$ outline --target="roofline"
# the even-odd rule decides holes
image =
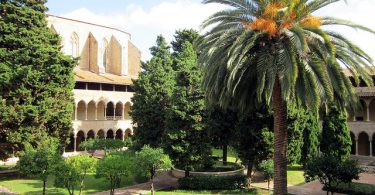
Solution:
[[[96,26],[105,28],[118,31],[122,33],[128,34],[131,40],[131,34],[125,31],[112,27],[110,27],[106,26],[93,23],[77,20],[64,17],[54,15],[50,14],[46,14],[49,16],[50,16],[62,19],[78,22],[82,23]]]

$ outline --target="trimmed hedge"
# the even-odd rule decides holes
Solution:
[[[247,177],[244,175],[235,175],[233,176],[192,176],[181,178],[178,181],[179,185],[181,189],[203,190],[227,189],[229,190],[236,189],[241,189],[246,187],[247,183]]]
[[[360,183],[352,182],[354,183],[341,183],[339,184],[335,187],[333,187],[332,191],[339,193],[342,193],[352,195],[374,195],[375,193],[375,185]],[[323,190],[326,190],[326,188],[323,188]]]

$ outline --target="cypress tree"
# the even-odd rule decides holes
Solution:
[[[322,137],[320,145],[320,151],[330,156],[333,156],[342,160],[346,159],[350,156],[351,144],[350,131],[347,122],[347,116],[345,111],[341,110],[336,106],[330,106],[328,111],[323,119]]]
[[[303,131],[305,127],[306,119],[305,112],[302,108],[298,108],[293,104],[289,104],[288,107],[288,116],[287,120],[288,128],[288,139],[287,152],[287,156],[288,164],[292,164],[299,163],[301,158],[301,151],[303,144]]]
[[[319,154],[319,147],[320,141],[319,143],[321,131],[320,123],[318,119],[317,112],[311,112],[305,111],[306,120],[305,122],[305,126],[303,132],[303,144],[301,152],[301,163],[305,166],[310,159],[313,158]]]
[[[64,55],[61,51],[60,37],[47,27],[45,0],[1,0],[0,5],[0,105],[0,157],[5,158],[12,153],[23,149],[26,142],[30,143],[35,146],[39,141],[43,135],[47,135],[60,138],[64,142],[71,129],[71,120],[73,109],[73,105],[72,90],[74,86],[73,69],[76,63],[72,58]]]
[[[197,64],[197,56],[192,46],[188,41],[183,44],[182,51],[176,56],[176,86],[171,100],[172,106],[168,113],[167,122],[167,129],[165,146],[165,150],[171,158],[175,166],[184,170],[185,170],[185,176],[188,176],[190,171],[199,165],[203,164],[204,160],[211,152],[209,144],[207,132],[205,129],[204,121],[205,115],[204,96],[201,87],[201,82],[202,76],[201,71]]]
[[[142,63],[142,68],[143,70],[140,74],[138,79],[133,81],[133,86],[135,93],[132,99],[133,104],[131,114],[133,121],[136,125],[134,129],[135,133],[134,140],[135,138],[135,149],[140,149],[145,145],[149,145],[152,147],[159,147],[163,141],[165,130],[165,118],[167,110],[170,108],[170,99],[173,91],[174,81],[175,83],[174,72],[172,68],[172,61],[170,48],[163,36],[159,35],[156,41],[156,46],[151,47],[150,49],[152,56],[151,60],[145,63]]]

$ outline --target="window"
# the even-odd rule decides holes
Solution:
[[[73,33],[71,37],[70,44],[70,46],[71,56],[76,57],[80,56],[79,55],[79,42],[78,35],[75,33]]]

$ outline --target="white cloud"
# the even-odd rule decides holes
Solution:
[[[69,13],[63,14],[62,16],[84,21],[101,24],[108,26],[116,27],[131,33],[133,42],[141,49],[143,60],[150,59],[149,48],[154,45],[155,41],[157,35],[161,34],[166,37],[168,41],[172,41],[175,30],[185,28],[193,28],[198,29],[201,22],[212,14],[225,7],[215,4],[204,5],[199,3],[192,2],[188,0],[177,0],[174,2],[162,2],[146,11],[141,5],[135,4],[130,5],[125,9],[123,13],[101,14],[96,14],[85,8],[78,9]],[[343,1],[334,4],[316,13],[322,16],[332,16],[349,20],[369,27],[375,30],[375,24],[374,20],[375,16],[375,0],[349,0],[347,5]],[[362,47],[368,53],[375,58],[375,36],[368,33],[361,32],[345,28],[335,27],[334,30],[338,30]]]

